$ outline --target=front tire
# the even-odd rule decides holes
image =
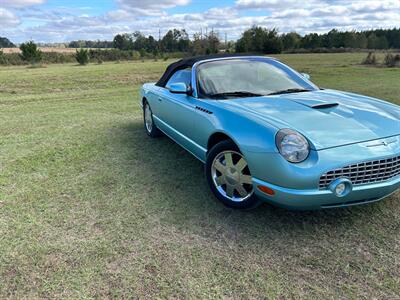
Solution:
[[[152,111],[147,101],[144,101],[143,105],[143,109],[144,127],[147,134],[147,135],[153,138],[158,137],[162,135],[161,131],[157,128],[154,122]]]
[[[219,143],[212,148],[207,156],[206,165],[206,175],[208,183],[212,191],[218,200],[222,202],[226,206],[237,209],[248,209],[256,207],[259,203],[259,201],[255,195],[250,172],[246,159],[235,144],[230,140],[226,140]]]

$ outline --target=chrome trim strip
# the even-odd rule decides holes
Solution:
[[[169,129],[187,141],[200,150],[205,153],[207,153],[207,149],[199,145],[192,140],[175,129],[169,125],[165,122],[160,119],[160,118],[153,114],[153,118],[157,120],[157,121],[161,123]],[[204,163],[206,162],[197,155],[188,149],[180,143],[174,138],[170,135],[160,128],[159,127],[160,130],[174,141],[179,145],[198,159],[202,162]]]

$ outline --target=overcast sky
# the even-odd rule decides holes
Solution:
[[[278,28],[280,32],[296,31],[302,34],[313,32],[326,32],[333,28],[343,30],[400,27],[400,0],[303,0],[141,0],[0,0],[0,36],[5,36],[18,43],[31,39],[37,42],[61,42],[82,39],[97,40],[111,40],[116,33],[140,31],[147,35],[151,34],[158,38],[159,27],[163,35],[170,28],[184,28],[190,33],[214,29],[223,37],[227,33],[229,39],[237,39],[242,31],[254,25]]]

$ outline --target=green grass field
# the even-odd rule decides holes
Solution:
[[[202,164],[167,138],[149,139],[144,132],[138,94],[140,83],[157,80],[169,62],[133,62],[129,63],[110,63],[81,67],[73,65],[51,65],[46,68],[0,67],[0,298],[165,298],[320,298],[400,298],[400,193],[374,205],[346,209],[309,212],[292,212],[264,205],[255,210],[245,212],[228,209],[215,201],[206,183]],[[309,73],[317,84],[323,87],[341,89],[378,97],[400,104],[400,69],[375,68],[358,65],[366,54],[311,54],[307,55],[283,55],[278,58],[300,71]]]

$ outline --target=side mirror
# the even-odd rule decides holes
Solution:
[[[171,93],[178,94],[189,94],[190,90],[185,83],[184,83],[178,82],[180,83],[174,83],[170,85],[169,90]]]
[[[310,80],[311,78],[311,76],[309,74],[305,73],[301,73],[301,74],[306,80]]]

